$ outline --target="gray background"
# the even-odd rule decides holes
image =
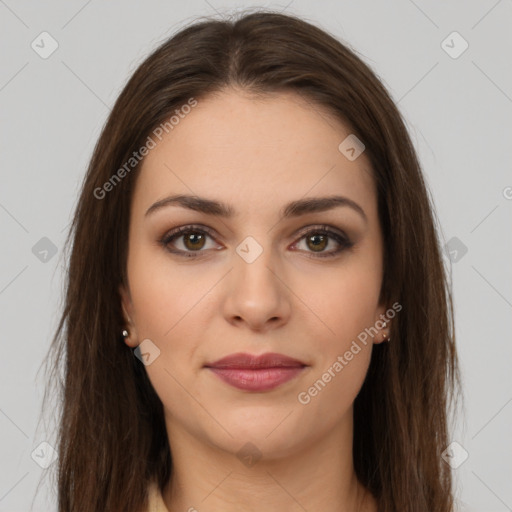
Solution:
[[[446,255],[447,266],[451,267],[456,311],[456,330],[463,373],[466,410],[459,417],[452,436],[470,455],[455,471],[463,511],[512,511],[512,397],[510,325],[512,302],[512,171],[512,66],[512,2],[508,0],[432,2],[418,0],[370,1],[303,1],[258,4],[247,1],[193,0],[185,2],[100,0],[35,2],[0,0],[0,65],[1,150],[0,225],[1,233],[0,306],[2,342],[0,408],[0,511],[28,511],[35,494],[34,510],[55,510],[55,502],[49,482],[44,482],[36,496],[36,486],[45,471],[32,459],[50,460],[51,450],[40,442],[52,443],[53,433],[38,424],[44,379],[39,368],[57,323],[63,276],[62,246],[88,160],[109,110],[130,74],[158,43],[200,15],[209,15],[249,7],[269,7],[305,17],[348,43],[379,76],[405,116],[433,196],[444,242],[452,249],[451,263]],[[45,60],[30,45],[44,31],[48,31],[60,46]],[[452,37],[442,43],[455,30],[470,46],[455,59],[446,52],[460,52],[462,41]],[[43,251],[53,244],[57,254]]]

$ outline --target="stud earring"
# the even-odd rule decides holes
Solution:
[[[125,328],[122,332],[122,336],[125,338],[129,336],[129,334],[127,330]]]

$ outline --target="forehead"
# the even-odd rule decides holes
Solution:
[[[296,93],[281,93],[258,97],[241,91],[229,90],[200,100],[168,133],[164,132],[157,144],[146,156],[139,171],[133,206],[137,210],[146,209],[154,202],[174,193],[192,194],[213,199],[229,200],[237,212],[247,214],[278,210],[283,203],[307,196],[316,196],[340,193],[358,202],[370,215],[375,208],[374,186],[370,162],[364,152],[352,162],[339,151],[339,144],[351,134],[350,128],[324,109]]]

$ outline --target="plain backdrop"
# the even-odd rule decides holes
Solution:
[[[460,414],[452,435],[458,457],[469,455],[454,471],[463,511],[512,512],[512,377],[511,311],[512,307],[512,66],[512,2],[508,0],[429,2],[424,0],[360,1],[297,0],[258,4],[248,1],[199,0],[177,1],[92,0],[39,2],[0,0],[0,64],[1,153],[0,218],[1,240],[0,301],[2,357],[0,361],[0,511],[28,511],[34,498],[33,511],[56,510],[55,496],[48,481],[35,491],[47,464],[52,462],[50,443],[53,434],[38,425],[44,378],[40,369],[60,313],[63,275],[62,246],[89,158],[110,109],[129,76],[154,47],[199,15],[220,15],[247,8],[266,7],[301,16],[339,37],[370,65],[392,95],[406,119],[437,210],[447,265],[451,270],[456,313],[456,333],[464,380],[465,414]]]

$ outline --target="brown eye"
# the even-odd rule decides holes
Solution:
[[[334,231],[325,225],[323,225],[315,229],[310,229],[302,234],[301,238],[299,239],[298,246],[302,241],[306,248],[303,250],[307,253],[309,253],[310,257],[321,258],[327,258],[336,256],[343,251],[350,248],[354,245],[346,235],[342,234],[342,232]],[[331,245],[333,241],[335,245],[334,249],[324,250]]]
[[[208,239],[213,240],[213,234],[205,228],[197,228],[194,226],[184,226],[173,230],[160,239],[159,242],[165,249],[172,253],[188,257],[193,257],[197,255],[192,253],[201,253],[206,252],[206,249],[211,248],[207,246]]]
[[[197,232],[190,232],[187,234],[182,235],[184,240],[184,244],[187,249],[193,250],[197,250],[203,248],[205,241],[205,235]]]
[[[322,234],[315,234],[307,237],[306,242],[311,249],[316,252],[324,250],[328,243],[328,237]]]

